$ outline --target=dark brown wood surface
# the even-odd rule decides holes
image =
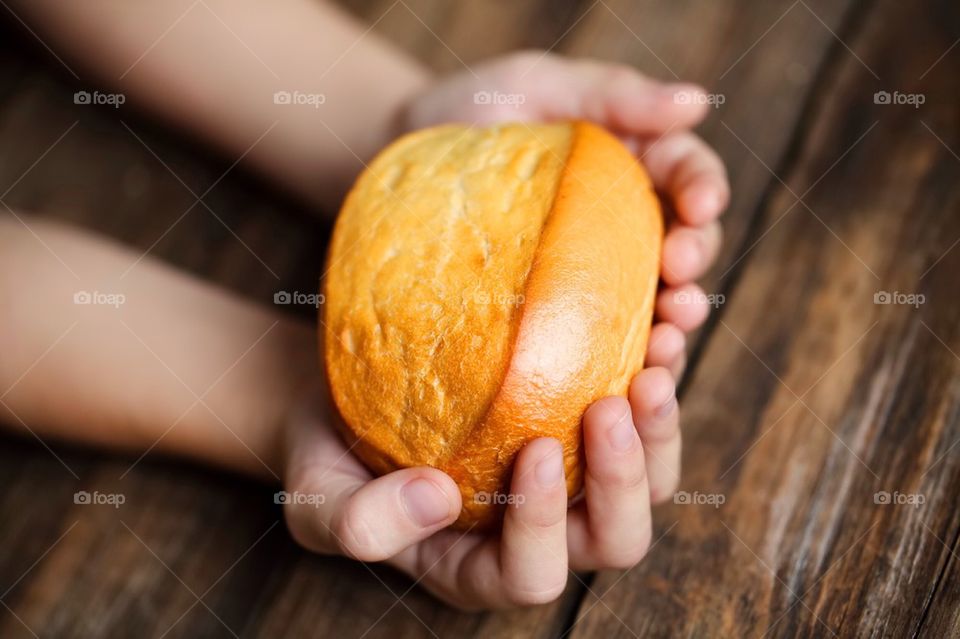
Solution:
[[[503,51],[532,46],[628,62],[658,77],[697,80],[727,99],[700,130],[727,162],[735,197],[725,220],[726,245],[705,287],[727,298],[694,341],[681,403],[685,438],[683,490],[691,500],[655,509],[656,543],[647,559],[630,571],[571,576],[568,591],[553,605],[505,613],[464,614],[445,608],[392,570],[303,553],[288,537],[270,487],[152,457],[127,472],[133,460],[7,437],[0,443],[0,636],[327,637],[606,636],[957,636],[960,632],[960,285],[960,8],[946,0],[910,2],[695,0],[547,2],[527,0],[370,1],[349,7],[383,34],[441,71],[452,71]],[[319,272],[327,229],[297,205],[184,138],[125,110],[118,114],[74,106],[71,94],[83,86],[10,18],[0,46],[0,190],[8,207],[76,222],[268,304],[277,289],[310,290]],[[128,501],[119,509],[73,505],[75,491],[123,492]],[[923,106],[874,104],[876,91],[924,94]],[[925,296],[919,306],[874,303],[883,292]],[[212,184],[205,201],[218,217],[193,203]]]

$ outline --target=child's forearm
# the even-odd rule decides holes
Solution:
[[[15,0],[11,6],[59,56],[75,67],[85,87],[122,92],[132,102],[192,131],[225,151],[231,160],[244,156],[244,161],[315,204],[335,209],[345,185],[390,136],[399,106],[426,82],[427,71],[340,11],[314,0],[285,0],[279,3],[256,0],[153,0],[145,3],[122,0],[85,0],[79,3],[56,0]],[[274,103],[276,92],[288,92],[294,104]]]
[[[272,479],[281,476],[279,443],[284,415],[293,397],[317,370],[314,331],[306,324],[282,317],[147,258],[123,275],[140,255],[59,225],[30,220],[29,228],[7,215],[0,217],[0,399],[0,424],[44,439],[71,440],[126,451],[136,456],[149,450],[184,456]]]

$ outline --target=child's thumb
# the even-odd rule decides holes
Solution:
[[[348,485],[336,480],[329,482],[336,492],[310,504],[308,500],[296,500],[293,492],[286,514],[291,533],[303,546],[323,552],[339,552],[361,561],[380,561],[390,558],[405,548],[426,538],[455,521],[461,510],[461,498],[458,488],[451,478],[441,471],[427,466],[400,470],[364,483]]]

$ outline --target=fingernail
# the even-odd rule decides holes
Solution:
[[[677,404],[677,400],[675,396],[671,396],[668,400],[659,406],[654,412],[655,416],[659,418],[665,417],[671,414]]]
[[[542,459],[538,462],[535,468],[535,475],[538,482],[543,488],[552,488],[563,478],[563,460],[561,450],[557,445]]]
[[[444,492],[435,484],[427,479],[417,478],[407,483],[401,490],[401,496],[404,507],[411,519],[421,527],[428,527],[444,521],[448,517],[450,510],[449,502]]]
[[[637,437],[635,429],[630,414],[625,412],[608,431],[608,438],[613,449],[619,451],[628,451],[633,445]]]

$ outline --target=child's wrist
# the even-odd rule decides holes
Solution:
[[[424,67],[418,67],[411,68],[411,76],[407,81],[404,88],[386,111],[376,134],[374,143],[370,145],[371,152],[368,157],[364,158],[364,162],[369,162],[377,152],[397,138],[411,130],[410,119],[411,106],[436,82],[436,76]]]

